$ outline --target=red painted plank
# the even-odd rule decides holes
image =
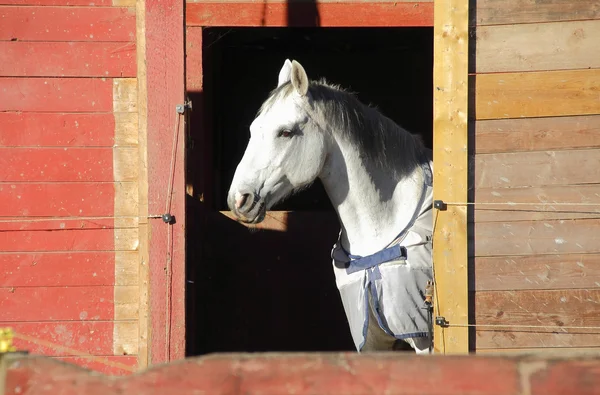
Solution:
[[[290,25],[297,26],[346,27],[370,27],[433,26],[433,2],[382,2],[378,3],[372,2],[340,3],[329,2],[316,4],[319,21],[315,24],[314,13],[315,4],[311,2],[301,3],[294,4],[294,22]],[[281,27],[288,26],[288,3],[238,2],[195,2],[186,4],[186,25],[191,26],[258,26]]]
[[[99,146],[112,147],[114,143],[115,120],[113,113],[44,113],[0,112],[0,146],[58,146],[62,147],[69,146]]]
[[[0,222],[0,251],[7,252],[33,252],[56,251],[113,251],[115,247],[114,241],[115,233],[113,220],[75,221],[55,221],[29,222],[19,222],[17,217],[17,222],[11,223]]]
[[[111,148],[0,148],[0,181],[5,182],[17,181],[21,182],[26,181],[60,182],[71,181],[101,181],[110,182],[114,180],[113,169],[113,153]]]
[[[0,288],[0,306],[2,306],[2,321],[19,321],[96,320],[114,320],[114,286],[97,286],[95,287],[34,287]]]
[[[48,253],[4,254],[0,256],[0,287],[30,287],[53,286],[88,286],[115,285],[115,252],[77,253],[66,253]]]
[[[0,0],[0,5],[8,5],[35,6],[112,6],[112,0]]]
[[[13,40],[24,41],[97,41],[130,42],[135,41],[135,8],[109,7],[40,7],[0,6],[0,41],[9,41]]]
[[[56,359],[69,363],[74,364],[87,369],[109,375],[128,375],[132,373],[130,370],[126,370],[117,366],[112,366],[111,363],[129,366],[135,370],[137,366],[137,357],[133,356],[106,356],[101,359],[95,358],[69,357],[57,357]],[[102,362],[102,360],[107,360],[109,364]]]
[[[136,50],[135,43],[85,42],[0,42],[0,76],[65,77],[136,77]]]
[[[0,111],[62,112],[109,112],[113,110],[113,87],[112,79],[98,78],[18,78],[9,77],[0,79]]]
[[[114,212],[114,203],[115,185],[111,183],[78,183],[56,184],[29,184],[20,183],[16,184],[0,184],[0,217],[13,216],[112,216]]]
[[[164,149],[173,145],[173,129],[178,115],[172,110],[178,104],[183,102],[185,90],[184,1],[147,0],[145,17],[146,27],[146,58],[148,91],[147,98],[147,141],[149,212],[163,212],[165,205],[166,193],[171,182],[170,173],[171,149]],[[185,354],[185,216],[185,174],[184,117],[182,117],[177,148],[173,183],[171,212],[178,220],[171,226],[171,249],[168,251],[167,226],[155,221],[150,223],[149,265],[150,275],[149,291],[150,299],[150,333],[155,335],[149,340],[150,348],[151,364],[183,358]],[[171,279],[166,278],[165,259],[167,252],[171,253]],[[169,292],[171,299],[169,304],[170,312],[166,310],[167,280],[171,286]],[[168,343],[165,342],[165,328],[171,328]]]
[[[113,355],[113,337],[114,321],[108,321],[95,322],[91,321],[48,321],[46,322],[0,322],[0,327],[11,327],[15,333],[35,338],[84,353],[96,355]],[[33,354],[40,354],[48,356],[72,356],[73,354],[66,350],[54,348],[47,345],[24,340],[17,336],[14,340],[14,346],[19,350],[26,350]]]

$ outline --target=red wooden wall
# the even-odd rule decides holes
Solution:
[[[78,356],[79,352],[99,356],[130,366],[137,366],[139,321],[138,226],[138,168],[136,30],[135,0],[0,0],[0,251],[0,326],[11,326],[17,333],[69,348],[58,349],[46,343],[29,342],[17,337],[15,343],[18,348],[118,374],[126,372]]]

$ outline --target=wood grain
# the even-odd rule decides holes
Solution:
[[[381,27],[404,26],[433,26],[433,2],[348,2],[340,3],[332,2],[312,4],[299,2],[294,5],[295,19],[293,26],[348,27]],[[288,5],[284,2],[221,2],[188,2],[186,8],[186,26],[254,26],[283,27],[288,26]],[[315,7],[318,15],[318,21],[314,19]]]
[[[579,220],[525,221],[506,223],[476,223],[470,241],[474,243],[474,257],[494,256],[551,254],[587,254],[600,252],[600,219],[581,219]]]
[[[586,185],[570,185],[512,188],[480,188],[475,191],[475,206],[474,215],[470,221],[474,222],[504,222],[529,220],[547,220],[589,218],[600,218],[600,184],[588,184]]]
[[[502,291],[543,289],[592,289],[600,287],[600,254],[566,254],[561,255],[508,256],[500,257],[479,257],[474,259],[474,275],[473,279],[475,291]]]
[[[87,42],[38,42],[0,41],[0,75],[14,77],[134,77],[136,72],[136,52],[135,43]]]
[[[104,6],[112,6],[112,0],[0,0],[0,5],[27,6],[97,6],[95,7]]]
[[[126,370],[117,366],[110,365],[110,363],[116,363],[129,366],[135,371],[137,364],[137,358],[134,356],[123,355],[117,356],[108,355],[110,356],[102,356],[101,359],[91,356],[87,358],[83,357],[75,357],[71,356],[65,357],[51,357],[66,363],[78,365],[80,367],[111,376],[130,375],[132,371]],[[104,359],[109,362],[109,364],[104,363]]]
[[[600,69],[555,71],[537,72],[481,74],[476,76],[474,81],[475,97],[475,116],[477,120],[488,119],[580,115],[589,115],[600,114],[600,101],[597,96],[600,91]]]
[[[8,78],[0,78],[0,111],[49,112],[112,112],[112,79],[86,78]]]
[[[570,185],[581,184],[591,184],[598,183],[596,172],[600,165],[600,149],[584,149],[575,151],[554,151],[484,154],[476,155],[474,163],[474,181],[476,188],[511,188],[533,186]]]
[[[600,114],[591,116],[579,116],[536,118],[485,120],[475,122],[475,150],[476,154],[530,151],[540,151],[585,148],[600,148]]]
[[[433,192],[434,199],[463,202],[467,200],[468,180],[468,40],[468,3],[464,1],[435,1],[434,24],[434,108],[434,146],[438,147],[433,153],[435,168]],[[435,314],[446,317],[451,323],[468,324],[469,309],[468,286],[467,212],[465,206],[449,206],[447,210],[436,213],[436,224],[433,237],[436,247],[433,252],[436,289],[434,304]],[[467,327],[456,327],[444,328],[434,325],[434,352],[443,354],[468,353],[469,345]]]
[[[507,329],[489,330],[477,330],[475,336],[477,353],[486,350],[498,349],[498,351],[514,349],[516,351],[520,349],[541,348],[535,352],[548,351],[549,348],[577,348],[600,347],[600,330],[578,330],[573,333],[566,331],[554,331],[535,329],[505,328]]]
[[[54,221],[50,220],[39,222],[26,222],[0,223],[0,249],[4,252],[20,253],[25,252],[59,252],[68,251],[72,252],[87,251],[132,251],[136,249],[138,244],[138,236],[137,221],[132,221],[129,227],[114,230],[113,220],[95,220],[91,221],[83,220],[74,220]]]
[[[550,326],[559,330],[563,326],[589,326],[596,327],[600,326],[600,289],[585,290],[499,291],[475,292],[475,324],[510,325],[529,325]],[[600,336],[596,339],[600,344]]]
[[[117,143],[112,132],[115,128],[115,116],[110,113],[52,113],[42,112],[38,113],[32,112],[0,112],[0,146],[9,147],[17,147],[21,146],[28,147],[48,147],[53,146],[62,147],[79,146],[102,147],[111,147]]]
[[[194,26],[186,26],[186,90],[189,92],[201,92],[203,89],[202,44],[203,46],[202,35],[202,27]]]
[[[0,148],[0,182],[97,182],[134,181],[137,177],[137,148],[121,147],[112,149],[108,148],[75,148]],[[113,156],[119,158],[119,169],[113,169]]]
[[[481,26],[476,29],[476,57],[472,70],[478,73],[556,70],[600,68],[600,58],[597,54],[598,45],[596,39],[600,34],[600,19],[596,20],[533,24],[490,26]]]
[[[69,7],[35,6],[30,7],[16,6],[0,6],[0,18],[3,22],[0,26],[0,41],[41,41],[45,42],[62,41],[72,42],[78,41],[131,42],[135,42],[135,8],[107,7]]]
[[[471,3],[471,25],[478,25],[531,23],[559,21],[600,19],[600,6],[596,0],[581,0],[575,1],[553,0],[473,0]]]

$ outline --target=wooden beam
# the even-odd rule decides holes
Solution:
[[[468,54],[468,11],[469,5],[467,0],[435,1],[434,16],[434,162],[434,198],[446,201],[463,202],[467,201],[468,178]],[[434,316],[444,316],[450,324],[459,324],[463,325],[468,323],[467,240],[467,214],[465,206],[449,206],[447,210],[434,212],[434,266],[435,286]],[[434,352],[446,354],[462,354],[468,352],[468,329],[463,327],[455,327],[443,328],[435,325],[434,336]]]

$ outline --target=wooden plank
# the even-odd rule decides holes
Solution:
[[[67,356],[74,355],[67,350],[51,347],[45,343],[50,343],[93,355],[111,355],[113,351],[112,347],[113,339],[112,335],[114,326],[122,323],[116,323],[112,321],[46,321],[44,322],[4,322],[0,323],[4,327],[11,327],[17,336],[14,341],[15,347],[20,350],[26,350],[34,354],[40,354],[48,356]],[[40,344],[20,339],[19,334],[38,339],[46,344]]]
[[[474,259],[474,291],[486,291],[548,289],[591,289],[600,287],[600,254],[567,254],[561,255],[506,256],[502,257],[479,257]]]
[[[113,111],[116,113],[128,113],[137,111],[137,80],[130,78],[117,78],[113,80]]]
[[[600,115],[582,116],[558,117],[511,119],[485,120],[475,122],[475,150],[476,154],[530,151],[540,151],[585,148],[600,148]]]
[[[472,9],[470,13],[472,25],[512,24],[578,20],[600,19],[600,8],[596,0],[579,0],[575,1],[553,0],[546,0],[542,1],[536,0],[471,0]]]
[[[168,2],[160,0],[145,0],[145,47],[149,49],[146,53],[146,84],[152,88],[146,89],[146,116],[147,146],[148,210],[152,213],[165,211],[169,185],[173,185],[170,213],[177,219],[175,224],[167,225],[159,221],[150,222],[148,227],[149,243],[149,304],[150,326],[148,343],[150,347],[150,365],[185,358],[185,221],[185,119],[174,111],[176,105],[183,103],[185,98],[185,48],[184,44],[185,22],[185,5],[184,1]],[[164,147],[173,147],[175,125],[179,125],[175,154]],[[170,164],[174,158],[174,169]]]
[[[114,181],[134,181],[137,176],[137,168],[132,162],[137,160],[132,155],[132,151],[137,154],[137,148],[86,148],[75,147],[71,148],[0,148],[0,181],[9,182],[113,182],[113,175],[118,176]],[[119,169],[113,169],[113,156],[121,158],[121,165]]]
[[[525,349],[540,348],[539,352],[549,348],[583,348],[600,347],[600,330],[579,330],[574,333],[569,333],[566,331],[554,331],[535,329],[506,328],[495,330],[477,330],[475,336],[477,353],[484,351],[492,352],[492,348],[498,351],[504,350],[509,351],[532,351]]]
[[[32,77],[134,77],[136,70],[136,54],[135,43],[87,42],[0,42],[0,75],[19,77],[23,76]]]
[[[579,115],[600,114],[600,100],[598,100],[598,91],[600,91],[600,69],[555,71],[514,73],[480,74],[475,77],[475,116],[477,120],[488,119]]]
[[[491,26],[481,26],[476,29],[476,58],[471,67],[472,71],[479,73],[578,69],[600,68],[600,56],[596,56],[598,47],[596,37],[600,36],[600,19],[597,20],[561,22],[534,24]]]
[[[0,111],[60,112],[112,112],[112,80],[108,79],[89,78],[8,78],[0,78]]]
[[[598,179],[595,174],[596,170],[600,165],[600,149],[584,149],[575,151],[553,151],[485,154],[475,155],[474,181],[476,188],[511,188],[533,186],[589,184],[597,183]]]
[[[467,201],[468,179],[468,127],[467,123],[468,105],[468,2],[464,0],[435,1],[434,24],[434,146],[438,147],[434,152],[434,199],[463,202]],[[433,252],[433,260],[435,275],[435,288],[434,315],[446,317],[449,322],[463,325],[468,324],[468,287],[467,212],[465,206],[449,206],[448,210],[435,212],[436,220],[433,237],[436,247]],[[468,331],[466,327],[448,327],[434,326],[434,352],[444,354],[469,353]]]
[[[476,223],[471,241],[474,239],[474,256],[480,257],[493,256],[551,254],[572,254],[595,253],[600,252],[600,219],[580,219],[579,220],[531,221],[524,221],[509,223]]]
[[[71,252],[86,251],[122,251],[134,251],[138,244],[138,230],[134,221],[128,227],[115,230],[111,220],[97,220],[89,221],[81,220],[75,221],[71,220],[55,221],[50,220],[41,222],[28,222],[0,223],[0,250],[6,253],[67,251]]]
[[[115,252],[85,252],[73,253],[69,252],[47,253],[34,253],[4,254],[1,259],[3,263],[0,273],[2,273],[2,278],[0,282],[0,287],[30,287],[53,286],[89,286],[112,285],[138,285],[138,279],[137,268],[123,264],[124,261],[136,263],[137,253],[130,251],[120,251],[115,254]]]
[[[589,218],[600,218],[600,184],[588,184],[585,185],[547,186],[527,188],[480,188],[475,191],[475,209],[472,222],[504,222],[528,220],[547,220]]]
[[[149,214],[148,209],[149,200],[148,191],[148,165],[147,100],[148,95],[146,62],[137,61],[138,99],[137,111],[138,119],[138,148],[139,152],[138,159],[138,215],[140,219],[138,228],[139,232],[138,247],[139,302],[138,339],[138,367],[143,369],[149,366],[150,354],[150,342],[149,329],[151,325],[150,302],[150,294],[149,245],[149,238],[150,226],[147,218]],[[137,59],[146,59],[146,16],[145,1],[139,1],[136,7]]]
[[[60,113],[33,113],[11,112],[0,112],[0,123],[4,127],[0,128],[0,146],[14,147],[21,146],[62,146],[97,146],[111,147],[116,143],[112,132],[115,128],[115,120],[112,113],[74,113],[70,114]]]
[[[104,6],[112,6],[112,0],[0,0],[0,5],[23,6],[97,6],[95,7]]]
[[[388,27],[411,26],[433,26],[433,2],[346,2],[341,3],[331,2],[323,3],[297,2],[293,4],[294,16],[294,21],[288,21],[288,5],[284,2],[218,2],[201,2],[187,3],[186,10],[186,26],[258,26],[278,27],[293,26],[348,27]]]
[[[43,6],[39,7],[5,6],[0,6],[0,18],[3,22],[0,26],[0,41],[41,41],[45,42],[60,41],[97,41],[120,42],[135,42],[135,8],[107,7],[53,7]]]
[[[202,47],[203,43],[202,38],[202,27],[194,26],[186,26],[186,62],[185,66],[186,70],[186,91],[191,92],[201,92],[203,89]]]
[[[100,359],[93,356],[87,357],[52,357],[63,362],[77,365],[84,368],[110,376],[127,375],[131,375],[131,370],[127,370],[120,367],[121,365],[130,366],[134,372],[137,365],[137,358],[134,356],[102,356]]]
[[[586,326],[596,327],[600,326],[600,288],[587,290],[497,291],[475,292],[475,323],[481,325],[525,325],[548,326],[557,330],[564,326]],[[600,346],[600,336],[596,339]],[[576,334],[579,329],[571,330]]]

